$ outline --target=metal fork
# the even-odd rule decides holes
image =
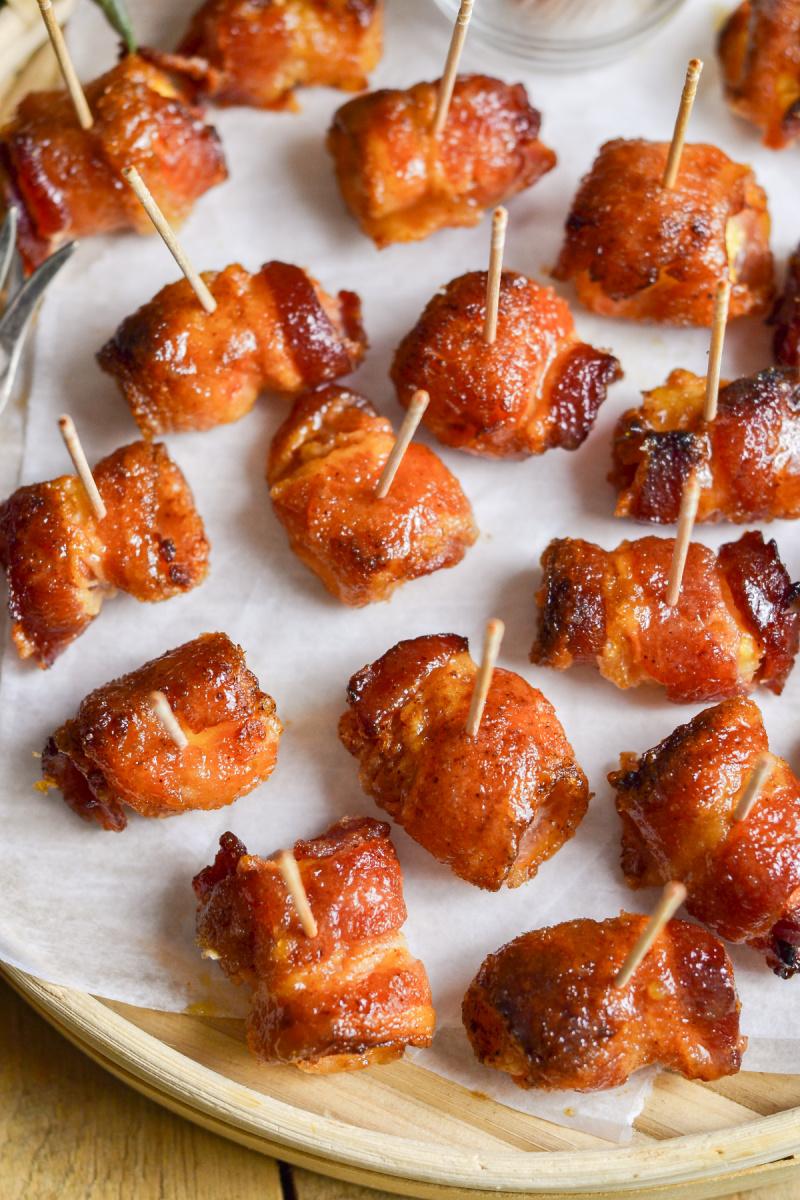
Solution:
[[[74,251],[77,243],[73,241],[63,246],[41,264],[9,300],[0,320],[0,414],[4,409],[10,396],[26,338],[36,311],[48,285]],[[4,286],[14,258],[18,219],[17,208],[12,206],[8,211],[0,231],[0,292]]]

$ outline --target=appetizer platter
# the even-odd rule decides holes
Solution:
[[[99,13],[79,6],[70,39],[84,87],[26,98],[0,133],[0,184],[23,266],[33,279],[58,253],[21,394],[8,414],[0,543],[9,607],[0,690],[7,887],[0,928],[2,969],[69,1037],[148,1094],[245,1143],[361,1181],[415,1194],[669,1194],[716,1195],[789,1172],[800,1134],[800,1032],[792,990],[800,943],[800,784],[797,779],[798,647],[796,276],[795,162],[728,109],[767,129],[734,98],[733,20],[718,64],[710,6],[695,0],[654,46],[612,74],[531,78],[468,42],[469,0],[452,30],[425,0],[399,6],[298,4],[308,25],[299,43],[273,5],[244,37],[232,2],[166,11],[142,0],[120,57]]]

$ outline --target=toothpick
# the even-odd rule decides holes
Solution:
[[[437,105],[431,133],[436,137],[440,136],[446,122],[454,88],[460,58],[472,10],[474,0],[461,0],[460,6],[450,44],[443,74],[440,81]]]
[[[707,422],[713,421],[716,417],[722,353],[727,320],[731,286],[729,280],[723,280],[717,283],[712,324],[709,358],[703,414],[703,419]]]
[[[688,123],[692,108],[703,63],[700,59],[692,59],[689,63],[671,144],[669,149],[665,171],[662,183],[663,187],[671,190],[675,186]]]
[[[642,934],[633,947],[613,981],[613,987],[620,989],[626,985],[671,918],[686,898],[687,892],[685,886],[680,882],[672,881],[665,886],[660,899]]]
[[[189,744],[188,739],[177,720],[163,691],[154,690],[148,694],[148,700],[155,714],[174,743],[180,750],[184,750]]]
[[[297,912],[304,932],[310,939],[318,936],[318,927],[311,911],[306,892],[301,879],[297,862],[291,850],[285,849],[278,854],[276,859],[277,863]]]
[[[764,752],[757,757],[752,771],[746,784],[740,800],[733,814],[732,821],[737,822],[747,818],[758,800],[762,790],[772,772],[773,762],[772,758],[768,753]]]
[[[686,482],[681,502],[678,525],[668,583],[666,599],[667,606],[674,607],[678,602],[685,565],[700,497],[700,484],[693,473]]]
[[[503,255],[507,224],[507,210],[503,207],[498,207],[493,214],[489,271],[488,270],[486,309],[484,327],[484,341],[490,345],[496,340],[497,322],[500,288],[501,284]]]
[[[479,728],[505,627],[501,619],[490,619],[486,626],[481,663],[477,673],[465,730],[469,737],[476,737]]]
[[[423,390],[417,390],[413,396],[391,452],[384,466],[375,489],[375,495],[378,500],[386,497],[399,467],[401,461],[415,433],[429,401],[429,394]]]
[[[99,521],[106,517],[106,509],[90,470],[86,456],[81,444],[72,417],[63,414],[58,421],[59,428],[71,458],[77,474],[84,489],[95,516]]]
[[[54,13],[51,0],[38,0],[39,8],[42,16],[66,86],[75,109],[81,127],[86,130],[92,127],[93,119],[89,106],[69,54],[63,34]]]
[[[122,174],[133,190],[171,253],[180,267],[206,312],[210,314],[216,310],[217,303],[206,284],[193,266],[177,238],[135,167],[124,167]]]

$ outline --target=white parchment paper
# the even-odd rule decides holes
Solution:
[[[45,979],[134,1004],[177,1010],[201,1001],[240,1015],[247,1001],[194,947],[191,877],[213,857],[220,834],[230,828],[257,854],[318,833],[346,812],[379,813],[357,785],[357,766],[335,736],[349,676],[401,639],[444,630],[466,634],[478,654],[485,620],[495,614],[507,623],[500,664],[519,672],[552,700],[596,795],[576,837],[517,891],[486,894],[457,879],[396,828],[393,835],[404,871],[410,944],[429,970],[441,1033],[417,1061],[518,1108],[609,1137],[625,1139],[644,1101],[652,1072],[639,1073],[618,1093],[582,1097],[525,1092],[473,1060],[458,1020],[462,995],[485,955],[524,930],[582,916],[600,918],[652,906],[656,893],[628,891],[619,868],[619,827],[606,777],[622,751],[644,751],[699,709],[670,705],[655,688],[620,692],[587,668],[560,674],[530,665],[539,556],[552,536],[582,536],[609,547],[647,530],[612,518],[614,496],[607,482],[610,434],[620,412],[679,365],[703,373],[709,334],[609,322],[578,311],[575,320],[584,339],[615,351],[625,369],[583,448],[518,463],[489,462],[441,450],[470,497],[482,536],[459,567],[404,586],[390,603],[352,611],[335,602],[290,551],[268,501],[263,469],[271,435],[286,414],[286,402],[265,398],[237,425],[166,439],[192,487],[212,543],[211,578],[188,596],[147,607],[121,595],[46,674],[7,651],[0,686],[0,873],[0,958]],[[155,822],[136,818],[119,836],[81,822],[52,794],[34,792],[40,764],[33,755],[88,691],[204,631],[219,629],[239,642],[287,728],[271,780],[229,809]],[[299,116],[230,109],[213,115],[225,143],[231,180],[200,200],[181,237],[200,270],[239,261],[252,270],[274,256],[306,266],[330,290],[352,288],[361,295],[371,350],[353,382],[398,424],[400,416],[387,375],[393,350],[439,285],[488,259],[489,226],[441,232],[426,242],[376,251],[342,207],[323,136],[342,95],[329,89],[304,92]],[[723,105],[713,47],[716,5],[692,0],[654,42],[622,64],[571,78],[529,73],[468,39],[463,66],[522,81],[544,115],[542,137],[559,152],[559,166],[538,185],[511,202],[506,264],[547,283],[571,197],[602,142],[618,135],[669,138],[687,61],[697,55],[706,60],[690,131],[691,140],[716,142],[735,159],[752,162],[771,199],[775,252],[781,262],[800,237],[798,150],[770,153]],[[161,241],[124,236],[86,241],[53,285],[40,316],[22,463],[9,454],[16,414],[3,417],[1,466],[7,487],[54,477],[70,469],[55,422],[62,410],[74,414],[91,462],[138,435],[123,399],[92,358],[119,322],[177,274]],[[753,952],[733,947],[750,1069],[800,1072],[799,981],[778,981]],[[374,77],[375,86],[402,86],[439,75],[450,35],[447,23],[429,0],[389,0],[385,58]],[[800,668],[780,698],[758,693],[773,748],[799,769]],[[92,6],[81,5],[70,34],[80,74],[92,78],[113,62],[115,41]],[[173,46],[193,7],[191,0],[130,0],[141,39]],[[729,330],[723,373],[731,377],[769,365],[769,333],[759,321],[743,320]],[[793,578],[800,574],[797,525],[780,521],[771,527]],[[701,526],[697,537],[715,547],[742,531]]]

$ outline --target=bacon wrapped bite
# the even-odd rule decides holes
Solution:
[[[208,315],[185,278],[164,288],[149,302],[125,320],[97,356],[100,366],[116,379],[144,436],[203,429],[238,420],[250,411],[262,390],[291,396],[351,372],[363,358],[366,344],[358,295],[345,291],[331,297],[302,268],[272,260],[253,275],[236,263],[219,272],[205,272],[203,277],[218,305],[214,313]]]
[[[406,918],[400,867],[385,822],[353,816],[344,818],[315,839],[295,843],[294,854],[319,934],[312,938],[305,934],[276,862],[251,855],[232,833],[223,835],[215,862],[197,875],[193,887],[198,898],[197,939],[206,957],[214,957],[233,983],[248,982],[254,991],[253,1006],[246,1023],[249,1049],[260,1063],[290,1063],[307,1072],[330,1073],[389,1062],[402,1056],[407,1045],[428,1046],[433,1038],[434,1015],[427,975],[421,962],[412,956],[400,929]]]
[[[179,48],[182,54],[203,58],[209,67],[201,86],[207,96],[220,105],[247,105],[267,109],[297,109],[293,91],[296,86],[324,85],[355,92],[367,87],[367,74],[379,63],[382,47],[382,0],[235,0],[207,0],[196,13]]]
[[[395,441],[390,422],[378,415],[368,400],[341,387],[327,387],[299,398],[273,440],[266,473],[275,514],[288,533],[292,550],[321,580],[327,590],[347,605],[358,606],[387,598],[399,584],[459,563],[477,536],[469,504],[456,478],[428,448],[412,441],[405,454],[386,498],[376,499],[375,488]]]
[[[127,807],[145,817],[167,817],[195,809],[209,810],[227,806],[265,780],[274,769],[282,728],[271,697],[260,691],[257,679],[246,666],[243,651],[223,633],[205,634],[91,693],[82,701],[76,718],[68,720],[46,743],[42,759],[44,786],[59,788],[67,805],[86,820],[98,822],[106,831],[125,829]],[[153,691],[162,691],[188,743],[184,749],[176,745],[153,710],[149,698]]]
[[[191,493],[179,468],[169,459],[164,445],[138,442],[119,449],[99,462],[92,473],[107,511],[103,519],[96,518],[77,476],[63,476],[48,482],[19,488],[0,508],[0,563],[8,579],[12,634],[21,657],[34,656],[41,667],[48,667],[99,613],[104,599],[120,590],[148,603],[164,600],[197,586],[206,577],[209,545]]]
[[[800,370],[789,368],[767,370],[721,387],[716,418],[710,423],[703,419],[706,380],[683,370],[672,371],[665,385],[645,394],[643,405],[624,414],[617,425],[613,446],[614,469],[609,479],[620,491],[615,515],[656,523],[677,522],[682,494],[692,472],[701,484],[697,521],[729,520],[738,523],[800,517]]]
[[[516,673],[495,669],[477,735],[470,737],[465,729],[478,668],[469,655],[467,639],[452,634],[421,637],[401,642],[353,676],[348,687],[349,710],[340,718],[339,735],[347,749],[360,760],[360,781],[365,791],[415,840],[462,879],[487,890],[518,886],[535,875],[539,866],[574,835],[591,798],[587,782],[550,702]]]
[[[182,62],[167,55],[127,54],[112,70],[84,87],[94,123],[87,131],[80,126],[68,93],[61,91],[31,93],[22,101],[10,123],[0,130],[0,207],[16,204],[19,211],[18,247],[28,270],[36,266],[66,240],[122,230],[150,233],[153,225],[120,173],[125,166],[137,167],[170,224],[178,224],[188,216],[197,198],[227,177],[226,167],[217,135],[202,119],[202,110],[185,99],[187,77],[181,73]]]
[[[793,664],[800,637],[800,617],[795,608],[800,586],[791,582],[773,541],[765,543],[760,533],[747,532],[736,542],[723,545],[717,553],[695,542],[689,546],[679,599],[673,608],[665,603],[675,539],[644,537],[607,552],[593,543],[572,539],[553,539],[542,556],[544,583],[536,598],[541,611],[538,636],[530,660],[562,671],[574,664],[595,665],[603,676],[622,689],[646,683],[661,684],[672,702],[696,703],[743,695],[759,683],[779,695]]]
[[[783,291],[777,300],[767,322],[776,328],[773,337],[773,353],[777,362],[786,366],[800,367],[800,247],[789,257],[787,277]]]
[[[440,442],[481,456],[519,459],[557,446],[575,450],[587,437],[609,384],[623,375],[616,357],[579,341],[567,304],[553,291],[516,272],[502,271],[496,338],[490,346],[483,335],[487,282],[487,272],[471,272],[452,281],[431,299],[416,326],[402,341],[395,354],[391,375],[401,404],[407,408],[417,388],[426,390],[431,398],[423,420]]]
[[[752,701],[736,697],[704,711],[644,755],[621,754],[621,770],[609,774],[623,826],[622,866],[628,884],[634,888],[657,885],[671,879],[681,880],[687,888],[686,910],[726,941],[746,943],[763,955],[773,972],[786,979],[800,969],[800,783],[785,761],[770,754],[760,711]],[[758,758],[766,756],[770,771],[751,812],[741,820],[733,817]]]
[[[553,275],[560,280],[574,280],[579,300],[590,310],[609,316],[681,326],[711,326],[717,282],[731,278],[729,318],[767,312],[773,285],[773,262],[769,247],[770,222],[765,194],[749,167],[732,162],[722,151],[711,145],[684,145],[675,188],[662,186],[669,144],[617,139],[602,146],[589,174],[581,182],[566,223],[566,237]]]
[[[502,202],[533,184],[556,164],[556,155],[539,141],[540,113],[530,106],[525,88],[480,75],[457,77],[446,122],[439,138],[432,133],[440,81],[418,84],[406,90],[381,90],[353,99],[337,111],[327,139],[343,198],[363,229],[379,248],[398,242],[421,240],[443,227],[476,225],[486,208]]]
[[[524,934],[487,957],[463,999],[462,1018],[476,1057],[486,1065],[510,1074],[517,1086],[551,1091],[567,1089],[585,1092],[622,1085],[634,1070],[658,1062],[689,1079],[712,1080],[738,1072],[746,1042],[739,1032],[739,1003],[731,965],[722,943],[696,925],[671,919],[625,987],[614,988],[614,978],[647,925],[647,916],[622,912],[619,917],[599,922],[583,918]]]
[[[797,140],[800,130],[800,5],[797,0],[745,0],[729,16],[720,33],[717,46],[726,99],[731,109],[757,127],[763,134],[763,144],[772,149],[781,149]]]

